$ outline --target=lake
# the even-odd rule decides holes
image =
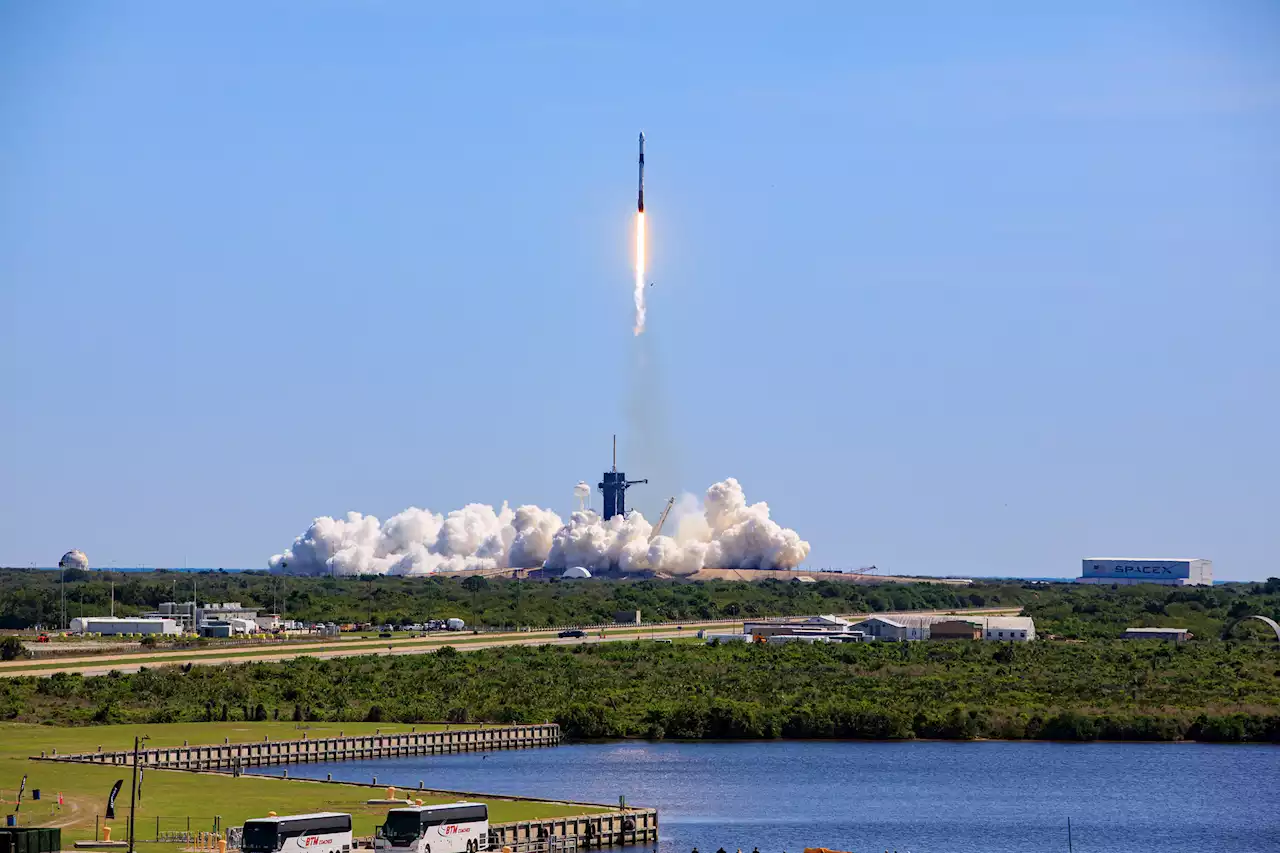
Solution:
[[[630,804],[658,807],[662,853],[714,853],[716,849],[800,853],[804,847],[824,846],[847,851],[895,851],[922,853],[1068,851],[1066,819],[1071,818],[1073,849],[1079,853],[1230,853],[1280,850],[1280,747],[1187,744],[1075,744],[1032,742],[640,742],[577,744],[554,748],[293,766],[289,775],[366,782],[445,789],[614,803],[624,794]],[[264,768],[254,772],[280,774],[280,768]]]

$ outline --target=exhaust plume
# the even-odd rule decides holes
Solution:
[[[703,568],[795,568],[807,557],[810,547],[796,532],[772,520],[766,503],[748,504],[739,482],[731,478],[710,486],[702,502],[687,493],[678,503],[665,529],[676,532],[651,538],[652,525],[637,511],[605,521],[592,510],[574,511],[566,525],[555,512],[527,504],[512,511],[505,502],[499,509],[474,503],[443,516],[417,508],[409,508],[382,523],[375,517],[351,511],[343,520],[320,516],[282,553],[271,557],[269,567],[273,572],[312,575],[349,575],[372,574],[417,575],[474,569],[582,566],[594,570],[657,571],[678,575],[691,574]]]
[[[545,560],[556,532],[563,524],[558,514],[535,506],[522,506],[513,511],[504,503],[499,510],[485,504],[470,504],[445,516],[411,507],[380,524],[378,518],[351,511],[344,519],[317,517],[289,549],[270,558],[269,567],[274,572],[311,575],[349,575],[372,574],[412,575],[464,570],[540,566]]]
[[[634,335],[639,336],[645,331],[646,317],[645,294],[645,272],[646,264],[645,251],[646,247],[645,230],[645,216],[644,212],[638,212],[636,222],[636,265],[634,291],[635,314]]]
[[[685,495],[675,510],[675,536],[661,535],[650,539],[652,527],[638,511],[606,521],[593,511],[576,511],[556,534],[546,564],[548,568],[557,569],[579,566],[594,570],[657,571],[678,575],[691,574],[705,568],[796,568],[807,556],[811,546],[796,533],[772,520],[766,503],[748,504],[738,480],[730,478],[710,486],[700,507],[692,495]]]

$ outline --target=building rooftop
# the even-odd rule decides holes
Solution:
[[[1086,557],[1082,560],[1089,561],[1118,561],[1141,562],[1189,562],[1203,560],[1207,558],[1176,558],[1162,557],[1158,558],[1150,557]]]
[[[104,616],[91,616],[73,617],[78,619],[105,622],[127,622],[150,621],[177,621],[168,616],[156,615],[145,615],[141,616],[124,617]]]
[[[879,621],[899,628],[906,627],[906,623],[902,621],[898,621],[899,617],[892,618],[880,616],[871,616],[856,624],[861,624],[872,621]]]
[[[877,620],[898,627],[924,628],[943,622],[963,622],[977,625],[985,629],[1008,630],[1034,630],[1034,621],[1032,617],[1016,616],[990,616],[963,614],[940,615],[936,614],[917,615],[909,614],[895,614],[892,618],[881,616],[870,616],[862,622]]]
[[[1190,629],[1177,627],[1130,627],[1125,629],[1125,633],[1163,633],[1176,632],[1187,633]]]
[[[988,629],[999,629],[1030,630],[1034,629],[1034,621],[1032,617],[1016,616],[992,616],[988,617],[976,617],[976,619]]]

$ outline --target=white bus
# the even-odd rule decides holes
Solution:
[[[486,804],[461,802],[452,804],[400,808],[389,810],[385,824],[377,828],[374,844],[375,849],[392,853],[477,853],[488,849],[488,812]]]
[[[241,850],[246,853],[349,853],[353,850],[352,821],[350,814],[336,813],[315,813],[302,815],[267,817],[246,821],[242,829]]]

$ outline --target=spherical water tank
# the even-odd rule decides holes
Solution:
[[[74,569],[87,570],[90,566],[86,555],[81,550],[72,550],[63,555],[58,565],[63,569]]]

